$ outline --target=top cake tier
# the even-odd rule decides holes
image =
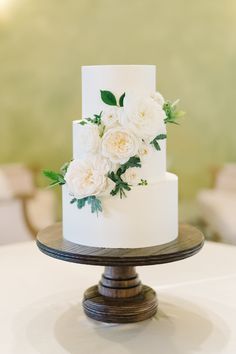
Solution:
[[[82,117],[89,117],[95,113],[99,113],[103,109],[104,105],[101,100],[100,90],[106,90],[110,91],[118,97],[128,90],[142,91],[147,92],[156,92],[156,67],[153,65],[102,65],[100,66],[82,66]]]

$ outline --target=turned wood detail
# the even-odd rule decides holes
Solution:
[[[102,277],[98,285],[98,291],[101,295],[109,297],[118,298],[126,298],[135,296],[140,294],[142,287],[141,283],[136,272],[135,267],[129,266],[106,266],[102,275]]]
[[[145,320],[155,315],[157,311],[158,305],[156,294],[154,290],[147,286],[143,284],[141,291],[138,295],[130,297],[123,298],[117,297],[110,297],[101,295],[98,290],[98,286],[93,286],[86,290],[84,294],[83,305],[84,311],[87,316],[95,320],[100,321],[111,323],[129,323],[141,321]]]

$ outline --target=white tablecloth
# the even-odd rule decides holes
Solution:
[[[67,353],[80,354],[126,354],[131,353],[158,354],[217,353],[236,354],[236,247],[211,243],[207,243],[198,255],[179,262],[138,268],[138,272],[143,282],[155,288],[159,299],[159,311],[156,317],[140,323],[119,325],[100,323],[89,319],[84,315],[81,305],[82,296],[85,289],[99,280],[103,268],[69,263],[50,258],[40,253],[34,242],[18,244],[0,247],[0,354],[63,354]]]

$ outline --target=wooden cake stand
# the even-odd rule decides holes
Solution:
[[[197,253],[202,247],[204,243],[204,238],[201,232],[195,228],[189,225],[180,225],[178,238],[170,243],[157,246],[133,249],[129,248],[125,249],[101,248],[79,245],[63,239],[61,223],[57,223],[45,229],[38,234],[37,239],[37,244],[40,250],[47,255],[54,258],[70,262],[92,265],[106,266],[104,272],[98,285],[95,285],[86,290],[84,294],[83,305],[84,310],[87,316],[96,320],[106,322],[125,323],[141,321],[151,317],[157,312],[157,299],[155,291],[146,285],[142,285],[135,270],[135,266],[139,266],[159,264],[177,261],[191,256]]]

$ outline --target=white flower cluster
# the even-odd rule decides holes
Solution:
[[[77,138],[80,144],[80,158],[70,163],[65,178],[70,193],[76,198],[82,198],[101,195],[106,189],[108,185],[108,179],[107,174],[116,168],[125,163],[133,156],[139,156],[141,160],[145,155],[149,154],[151,143],[156,136],[166,133],[165,121],[166,115],[163,109],[164,99],[158,92],[147,95],[143,95],[132,92],[126,92],[122,106],[112,106],[106,105],[101,114],[100,124],[95,123],[91,120],[89,121],[83,120],[79,128]],[[137,179],[137,174],[134,168],[127,170],[124,179],[129,184],[134,184]]]

